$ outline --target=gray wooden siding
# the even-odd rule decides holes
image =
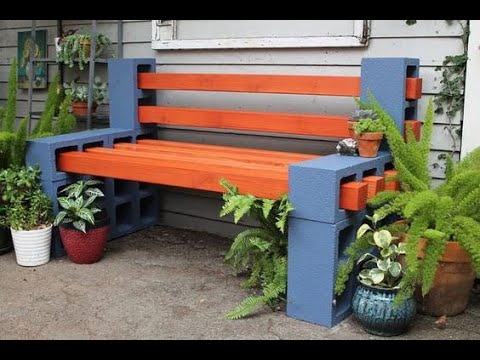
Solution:
[[[421,66],[420,73],[424,80],[423,96],[419,108],[419,118],[423,118],[428,101],[439,91],[440,73],[435,71],[435,67],[441,65],[445,56],[462,53],[461,28],[455,24],[449,25],[443,20],[419,20],[415,26],[407,26],[404,20],[371,20],[371,40],[366,48],[273,49],[201,50],[151,50],[151,20],[124,20],[124,57],[155,57],[158,72],[309,74],[324,75],[359,75],[361,57],[386,57],[403,56],[420,58]],[[178,92],[166,91],[158,94],[158,101],[169,106],[208,107],[231,109],[309,113],[324,113],[347,115],[354,109],[355,104],[352,99],[309,96],[266,95]],[[167,224],[214,232],[226,235],[237,229],[226,219],[219,219],[217,215],[221,204],[218,194],[176,189],[165,189],[162,197],[163,221]],[[159,130],[159,138],[186,141],[267,148],[321,154],[333,151],[335,144],[301,136],[291,136],[263,135],[231,131],[199,130],[176,127],[169,127]],[[205,20],[183,20],[178,35],[185,39],[214,37],[219,38],[247,36],[286,35],[281,23],[243,21],[223,23],[219,20],[213,21],[206,26]],[[16,53],[17,32],[29,30],[31,22],[27,20],[0,20],[0,106],[5,102],[8,67]],[[438,155],[452,150],[453,141],[445,128],[446,116],[436,116],[430,161],[432,177],[437,184],[443,177],[443,162],[438,160]],[[54,57],[55,20],[37,20],[37,29],[48,29],[49,56]],[[334,29],[332,21],[325,21],[325,27],[319,29],[312,35],[321,35],[348,30],[348,22],[336,22]],[[116,45],[117,37],[115,20],[99,20],[98,30],[107,34]],[[18,115],[25,116],[27,107],[27,90],[19,90]],[[42,110],[46,91],[35,90],[33,100],[33,110]],[[89,27],[89,20],[64,20],[64,28]],[[293,22],[289,33],[304,34],[308,22]],[[77,72],[67,69],[65,73],[66,80],[78,76]],[[49,76],[50,80],[56,71],[57,65],[49,64]],[[105,78],[105,65],[98,65],[98,74]],[[460,147],[460,140],[456,139],[456,158]],[[88,75],[86,71],[81,74],[81,80],[86,81]],[[272,33],[268,34],[265,29],[271,29]],[[458,117],[454,122],[459,123]]]

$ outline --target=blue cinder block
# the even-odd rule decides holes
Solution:
[[[138,89],[138,72],[156,72],[156,66],[155,59],[109,59],[108,64],[110,115],[110,126],[115,128],[134,129],[139,129],[143,126],[138,121],[138,103],[139,99],[148,99],[150,104],[155,104],[155,92],[150,90],[142,90]]]
[[[335,223],[356,213],[356,212],[339,209],[340,184],[342,179],[353,176],[350,181],[362,181],[364,171],[374,170],[374,175],[382,176],[386,164],[392,161],[391,155],[387,152],[380,152],[378,157],[374,158],[368,158],[345,156],[334,154],[290,165],[289,170],[289,197],[295,209],[292,214],[293,217],[329,223]]]
[[[355,232],[364,220],[365,212],[362,211],[353,216],[334,224],[320,222],[290,217],[289,221],[288,266],[287,315],[298,319],[328,327],[332,327],[350,314],[350,304],[355,282],[351,281],[348,290],[337,300],[334,295],[335,273],[341,253],[355,237]]]
[[[406,89],[406,77],[419,77],[419,59],[407,58],[363,58],[361,65],[361,100],[368,100],[368,93],[371,92],[382,106],[392,117],[395,121],[401,133],[403,133],[404,129],[405,111],[407,107],[411,108],[411,119],[416,119],[417,100],[407,102],[405,97]]]

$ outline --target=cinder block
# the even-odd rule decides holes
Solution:
[[[334,286],[337,266],[340,259],[344,258],[343,252],[350,243],[354,240],[356,231],[364,219],[365,211],[362,211],[353,216],[334,224],[301,219],[294,217],[289,217],[288,266],[287,308],[287,315],[298,319],[328,327],[332,327],[350,314],[351,299],[356,282],[351,281],[346,292],[337,299],[334,295]]]
[[[290,165],[289,170],[289,197],[295,209],[292,214],[293,217],[334,224],[354,214],[357,212],[343,210],[339,208],[340,184],[346,180],[361,182],[365,172],[379,176],[383,175],[386,164],[392,161],[391,155],[387,152],[380,152],[377,158],[369,158],[342,156],[335,154]]]
[[[138,103],[140,99],[148,100],[147,102],[151,104],[155,104],[155,92],[151,90],[144,90],[138,89],[138,72],[156,72],[156,64],[155,59],[131,59],[109,59],[108,64],[109,92],[110,110],[110,126],[115,128],[132,129],[141,129],[143,125],[138,122]]]

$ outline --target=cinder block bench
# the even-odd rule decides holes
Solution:
[[[62,187],[73,181],[75,174],[106,178],[106,207],[112,219],[112,238],[122,236],[158,222],[156,184],[220,192],[219,180],[224,177],[239,187],[240,192],[273,199],[288,192],[295,209],[290,219],[289,236],[287,314],[292,317],[326,326],[333,326],[349,314],[354,280],[340,298],[335,298],[333,290],[335,271],[343,250],[355,236],[356,229],[363,221],[367,198],[384,188],[384,173],[392,168],[392,158],[386,149],[375,158],[346,157],[335,154],[321,156],[308,154],[162,140],[155,139],[158,125],[173,125],[200,128],[211,128],[283,134],[305,135],[336,139],[348,137],[347,117],[337,116],[171,107],[156,104],[155,95],[158,90],[212,91],[357,97],[365,98],[370,91],[392,116],[402,132],[407,119],[415,129],[417,100],[421,93],[421,81],[418,77],[419,60],[403,58],[371,58],[362,60],[361,77],[278,75],[155,73],[155,59],[121,59],[109,61],[110,128],[70,134],[30,141],[27,152],[27,163],[41,165],[43,188],[54,200]],[[54,247],[54,256],[61,253],[61,244],[57,241]]]

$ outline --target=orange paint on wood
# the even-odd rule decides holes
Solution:
[[[221,166],[225,166],[240,169],[247,169],[264,171],[268,170],[275,171],[280,171],[283,173],[288,166],[288,164],[280,164],[276,165],[270,164],[262,164],[234,159],[218,158],[198,156],[194,156],[187,154],[174,155],[171,153],[158,153],[147,151],[143,151],[114,148],[116,149],[98,147],[96,148],[89,148],[85,151],[89,153],[110,154],[120,157],[125,157],[157,160],[167,163],[175,162],[180,166],[194,164],[200,164],[204,167],[211,166],[215,166],[217,169]]]
[[[367,196],[368,188],[367,183],[361,182],[349,182],[341,185],[340,189],[340,193],[339,206],[341,209],[357,211],[360,210],[365,209],[367,200]]]
[[[379,192],[383,191],[385,188],[385,182],[384,177],[378,176],[368,176],[363,178],[363,182],[367,183],[368,188],[367,195],[367,199],[369,199],[373,197]]]
[[[326,76],[304,75],[267,75],[245,74],[199,74],[177,73],[138,73],[138,88],[142,89],[173,90],[187,90],[210,91],[265,93],[300,94],[344,96],[354,97],[360,95],[360,78],[349,76]]]
[[[385,183],[385,190],[397,191],[400,190],[400,182],[396,180],[391,178],[392,177],[397,175],[399,173],[395,170],[386,170],[384,171]]]
[[[58,168],[73,173],[84,174],[143,182],[219,192],[225,191],[219,184],[220,178],[225,178],[238,186],[241,193],[250,193],[256,196],[275,199],[280,195],[288,192],[288,173],[286,169],[282,175],[279,172],[224,168],[212,166],[203,166],[199,163],[191,166],[184,166],[175,162],[164,162],[150,159],[123,157],[112,155],[83,152],[66,152],[59,155],[58,160]]]
[[[326,76],[304,75],[267,75],[245,74],[202,74],[180,73],[138,73],[138,88],[143,89],[170,90],[184,90],[238,92],[297,94],[302,94],[358,97],[361,93],[361,78],[357,76]],[[422,78],[406,78],[406,98],[412,100],[421,98]]]
[[[186,149],[197,151],[210,150],[216,152],[218,152],[219,156],[230,156],[230,154],[238,154],[242,155],[246,154],[276,158],[276,157],[301,161],[311,159],[311,156],[315,157],[318,155],[313,155],[280,151],[264,150],[260,149],[246,148],[227,146],[204,144],[172,141],[162,140],[142,139],[138,140],[138,144],[144,145],[145,144],[161,147],[170,147]]]
[[[407,127],[410,127],[412,130],[414,134],[417,141],[420,140],[421,132],[422,122],[417,120],[405,120],[404,125],[404,138],[407,139]]]
[[[406,81],[406,99],[413,100],[420,99],[422,95],[422,78],[407,78]]]
[[[348,127],[348,117],[334,116],[278,113],[207,109],[185,108],[154,106],[139,106],[138,118],[140,123],[154,123],[168,125],[173,125],[230,129],[265,132],[282,133],[331,137],[344,138],[349,136]]]
[[[226,154],[218,150],[200,149],[193,149],[171,146],[160,146],[145,144],[118,143],[114,145],[114,149],[119,149],[128,150],[136,152],[147,152],[157,154],[161,156],[188,156],[199,160],[208,159],[228,159],[241,161],[245,163],[252,163],[274,165],[287,165],[301,161],[320,157],[316,155],[305,155],[305,158],[301,160],[296,159],[292,159],[284,155],[278,155],[274,157],[270,155],[255,155],[247,153],[232,153]]]

